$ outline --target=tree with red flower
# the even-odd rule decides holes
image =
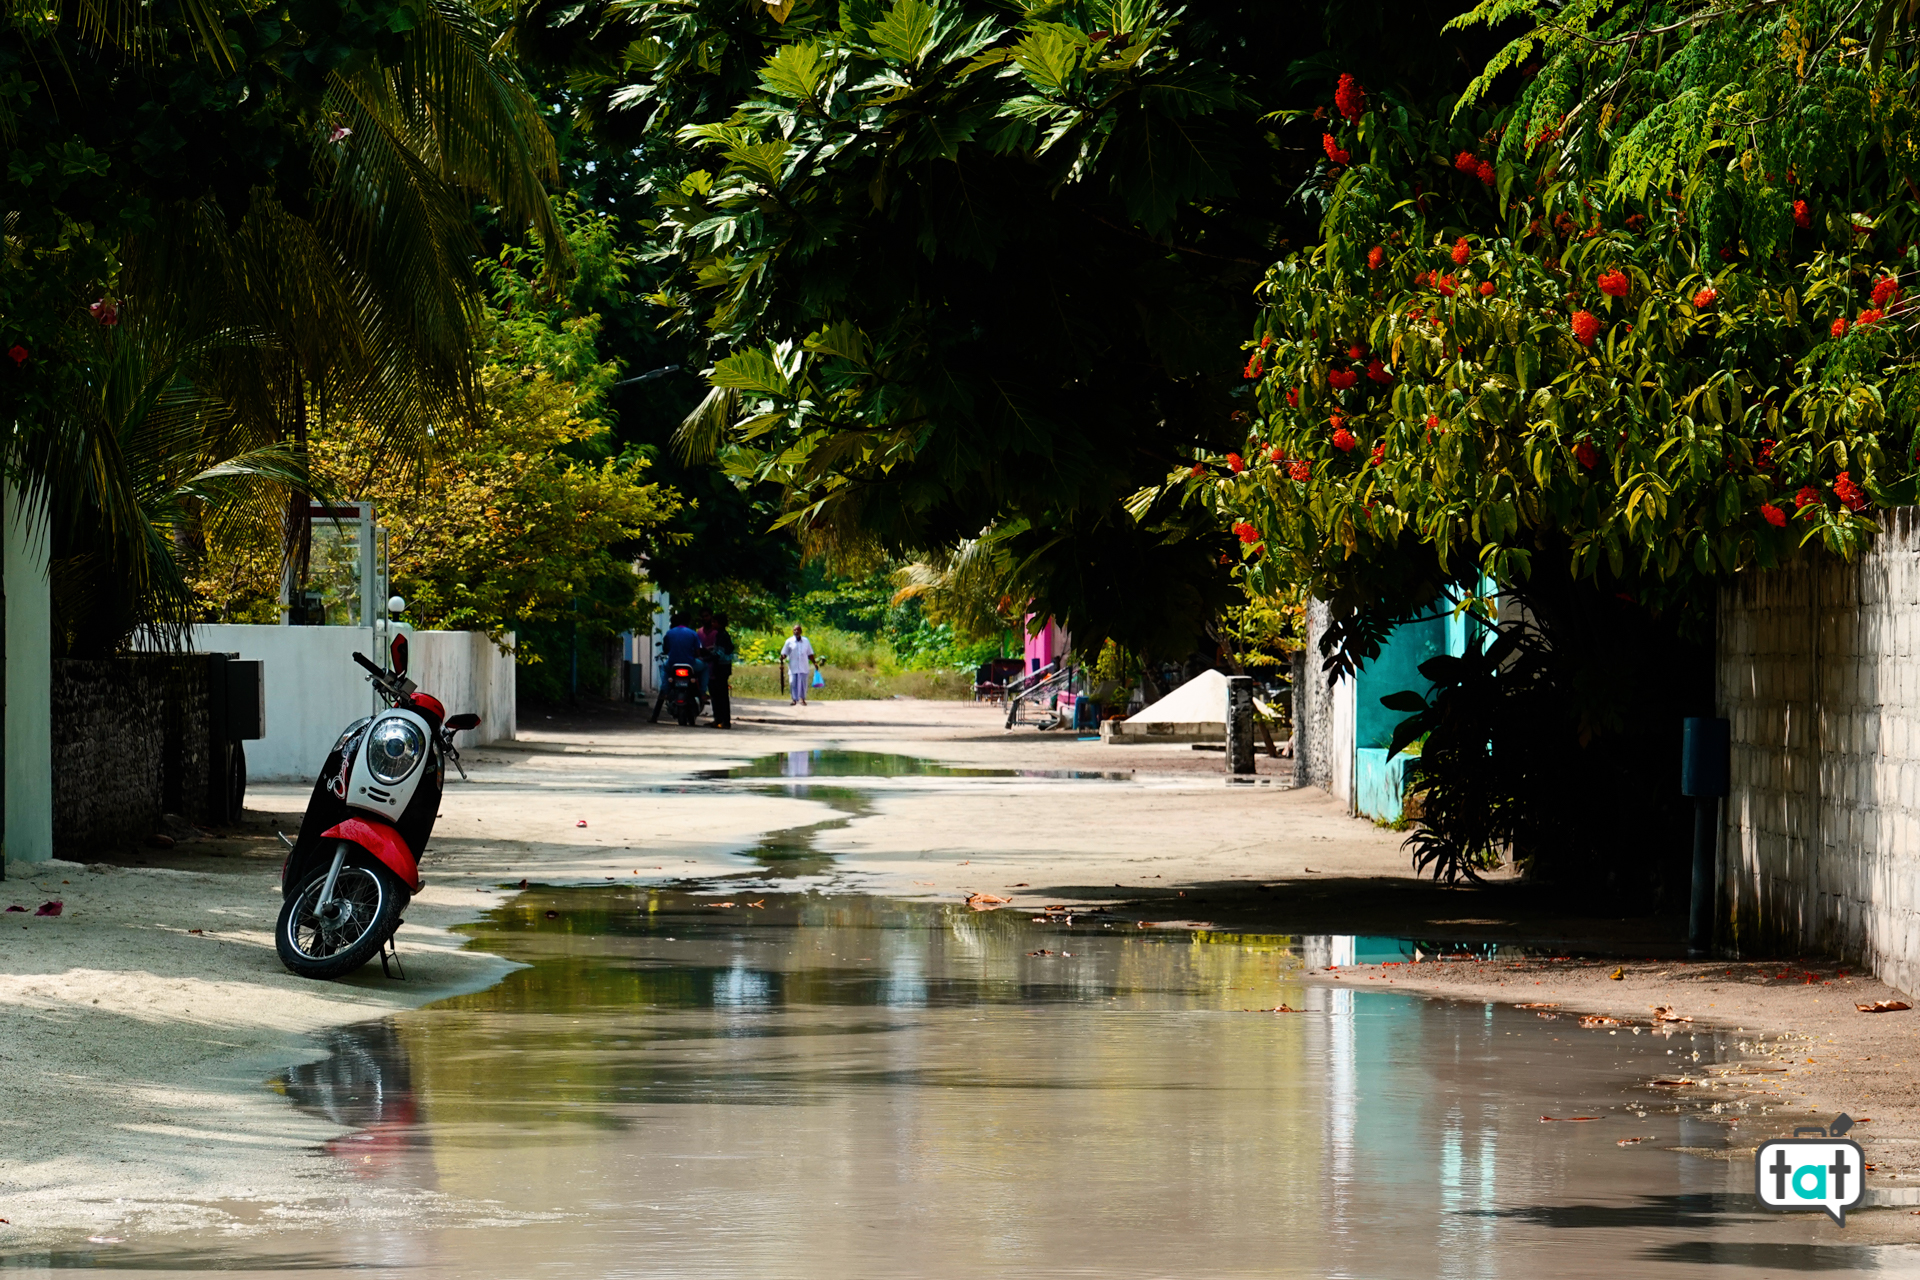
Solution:
[[[1463,236],[1458,238],[1451,251],[1451,259],[1456,266],[1464,266],[1471,260],[1472,252],[1468,239]]]
[[[1591,347],[1603,328],[1601,321],[1589,311],[1580,310],[1575,312],[1572,318],[1571,325],[1575,337],[1584,346]]]
[[[1478,164],[1478,158],[1470,151],[1462,150],[1456,157],[1454,163],[1456,169],[1463,173],[1472,174],[1477,174]]]
[[[1339,147],[1337,141],[1331,133],[1323,134],[1323,149],[1328,159],[1335,165],[1344,166],[1349,164],[1351,157],[1348,151]]]
[[[1693,307],[1698,310],[1705,310],[1713,306],[1718,296],[1717,291],[1710,286],[1697,291],[1692,300]]]
[[[1481,283],[1478,287],[1478,291],[1482,297],[1492,297],[1497,291],[1497,286],[1493,281],[1489,280]]]
[[[1811,229],[1812,224],[1810,210],[1808,203],[1805,199],[1797,199],[1793,202],[1792,215],[1795,226],[1801,229]]]
[[[1383,246],[1376,245],[1369,250],[1367,259],[1369,268],[1373,270],[1378,270],[1385,264],[1386,252]]]
[[[1576,444],[1573,451],[1577,463],[1584,469],[1591,469],[1598,465],[1600,458],[1598,452],[1590,441],[1583,439]]]
[[[1760,513],[1769,524],[1777,528],[1784,527],[1787,521],[1787,515],[1782,509],[1770,502],[1766,502],[1760,508]]]
[[[1839,338],[1845,335],[1849,327],[1848,321],[1843,317],[1834,320],[1829,331],[1832,337]]]
[[[1375,358],[1370,361],[1366,371],[1366,376],[1377,383],[1384,384],[1392,382],[1393,376],[1385,367],[1384,362],[1379,358]]]
[[[8,354],[17,366],[22,365],[29,357],[29,351],[23,346],[16,344],[9,349]]]
[[[1341,369],[1329,372],[1328,377],[1329,386],[1337,391],[1342,391],[1352,388],[1358,383],[1358,373],[1350,369]]]
[[[1298,408],[1300,397],[1298,388],[1289,388],[1286,393],[1286,403],[1291,408]]]
[[[1297,482],[1304,483],[1311,479],[1311,462],[1303,459],[1295,459],[1288,464],[1288,472],[1291,479]]]
[[[1806,485],[1794,497],[1796,509],[1801,510],[1820,504],[1822,500],[1822,495],[1813,485]]]
[[[1497,171],[1490,162],[1483,160],[1478,163],[1475,171],[1478,178],[1484,185],[1493,186],[1497,181]]]
[[[1630,291],[1630,281],[1624,272],[1614,268],[1598,275],[1596,283],[1602,293],[1614,298],[1626,298]]]
[[[1236,453],[1230,453],[1225,457],[1230,470],[1233,474],[1239,474],[1245,470],[1245,463],[1240,454]]]
[[[1445,297],[1453,297],[1456,291],[1456,283],[1454,277],[1450,275],[1435,275],[1433,279],[1433,285],[1440,294]]]
[[[1883,313],[1877,309],[1869,308],[1861,312],[1858,318],[1857,324],[1864,327],[1872,325],[1883,319]]]
[[[1383,465],[1387,446],[1384,441],[1380,441],[1372,448],[1369,466],[1376,467]]]
[[[1835,494],[1848,509],[1856,513],[1863,511],[1868,504],[1868,497],[1852,479],[1849,471],[1841,471],[1836,478],[1833,487]]]
[[[1331,439],[1334,446],[1343,452],[1349,452],[1357,445],[1357,439],[1343,424],[1341,418],[1335,417],[1332,422],[1333,429]]]

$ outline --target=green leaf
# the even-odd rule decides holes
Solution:
[[[784,397],[790,389],[790,381],[767,352],[756,347],[723,358],[717,362],[709,379],[712,386],[737,390],[773,397]]]
[[[783,46],[770,57],[760,71],[760,79],[770,92],[801,100],[812,98],[826,69],[818,42],[806,41]]]

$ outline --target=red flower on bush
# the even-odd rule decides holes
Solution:
[[[29,357],[29,351],[23,346],[16,344],[11,347],[8,352],[9,357],[15,362],[16,366],[23,364]]]
[[[1830,328],[1830,333],[1832,337],[1837,338],[1844,336],[1848,329],[1848,321],[1844,318],[1839,318],[1835,320]]]
[[[1303,483],[1309,480],[1311,473],[1311,463],[1307,460],[1296,459],[1289,463],[1288,468],[1289,475],[1292,480]]]
[[[1796,510],[1801,510],[1821,503],[1822,499],[1821,495],[1815,487],[1809,485],[1804,487],[1795,495],[1794,499]]]
[[[1874,285],[1871,296],[1872,306],[1877,309],[1884,309],[1890,304],[1898,301],[1902,291],[1896,278],[1890,275],[1880,278]]]
[[[1793,221],[1798,228],[1805,229],[1811,229],[1811,217],[1808,202],[1803,199],[1796,199],[1793,204]]]
[[[1367,261],[1370,269],[1377,270],[1384,265],[1386,254],[1384,247],[1376,245],[1368,253]]]
[[[1467,238],[1463,236],[1457,240],[1451,251],[1451,258],[1454,264],[1462,266],[1466,265],[1471,258],[1472,252]]]
[[[1883,312],[1877,309],[1862,310],[1856,323],[1860,326],[1867,326],[1876,323],[1883,318]]]
[[[1781,508],[1769,502],[1761,505],[1760,512],[1766,521],[1775,527],[1784,527],[1787,520],[1786,514]]]
[[[1628,231],[1636,234],[1644,230],[1647,221],[1644,215],[1636,213],[1628,216],[1625,220],[1625,226]]]
[[[1354,370],[1348,369],[1330,371],[1328,375],[1329,386],[1338,391],[1349,389],[1355,386],[1358,380],[1358,374]]]
[[[1454,163],[1456,169],[1464,173],[1476,174],[1479,162],[1478,158],[1470,151],[1462,150],[1456,157]]]
[[[1299,404],[1299,388],[1290,388],[1286,393],[1286,402],[1289,407],[1293,408],[1297,408]]]
[[[1429,435],[1438,428],[1440,424],[1437,415],[1430,414],[1426,420],[1426,425]]]
[[[1772,455],[1776,442],[1769,438],[1763,438],[1756,464],[1759,468],[1768,469],[1773,465]]]
[[[1335,93],[1335,105],[1343,117],[1350,121],[1358,120],[1364,112],[1364,91],[1353,75],[1344,73],[1339,78]]]
[[[1204,464],[1197,464],[1191,468],[1190,473],[1192,477],[1200,477],[1206,474],[1206,468]]]
[[[1245,470],[1245,462],[1238,453],[1229,453],[1226,458],[1227,463],[1231,471],[1235,474],[1239,474]]]
[[[1357,343],[1349,346],[1347,354],[1350,360],[1358,361],[1366,358],[1366,347]]]
[[[1357,445],[1357,438],[1343,426],[1336,426],[1331,438],[1334,446],[1343,452],[1349,452]]]
[[[1246,379],[1256,379],[1263,375],[1264,368],[1261,353],[1257,351],[1251,355],[1243,372]]]
[[[1247,521],[1236,521],[1231,529],[1243,544],[1249,544],[1259,540],[1259,535],[1257,529]]]
[[[1494,295],[1496,291],[1496,286],[1494,282],[1490,281],[1484,281],[1478,286],[1478,290],[1481,296],[1486,297],[1490,297]]]
[[[1382,441],[1375,444],[1371,452],[1369,466],[1378,467],[1383,465],[1386,449],[1386,443]]]
[[[1270,451],[1270,460],[1279,465],[1285,465],[1288,460],[1282,448],[1276,445]]]
[[[1414,283],[1417,286],[1424,287],[1431,283],[1433,277],[1433,273],[1429,271],[1422,271],[1415,276]]]
[[[1851,510],[1857,513],[1865,509],[1868,504],[1868,499],[1864,492],[1851,479],[1849,471],[1842,471],[1836,478],[1833,486],[1836,496]]]
[[[1710,308],[1717,300],[1717,291],[1709,287],[1700,290],[1693,296],[1692,303],[1697,310],[1704,310]]]
[[[1433,280],[1433,285],[1443,297],[1453,297],[1456,291],[1456,283],[1452,275],[1436,275]]]
[[[118,308],[116,303],[104,297],[88,307],[90,315],[104,327],[112,327],[117,325],[118,315]]]
[[[1331,133],[1323,134],[1323,148],[1329,160],[1336,165],[1344,166],[1350,162],[1350,153],[1346,150],[1339,147],[1335,138]]]
[[[1369,363],[1366,372],[1368,378],[1380,384],[1390,383],[1393,379],[1393,375],[1386,369],[1382,360],[1374,357]]]
[[[1584,346],[1591,346],[1602,330],[1601,321],[1589,311],[1581,310],[1574,313],[1571,323],[1574,336]]]
[[[1573,452],[1576,460],[1582,468],[1591,469],[1597,465],[1600,460],[1598,452],[1589,440],[1582,440],[1576,444]]]
[[[1476,175],[1483,184],[1491,186],[1497,182],[1497,172],[1492,164],[1484,160],[1479,162],[1476,169]]]
[[[1600,273],[1596,282],[1602,293],[1615,298],[1626,298],[1630,290],[1630,281],[1624,272],[1615,269]]]

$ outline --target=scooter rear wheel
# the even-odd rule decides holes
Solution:
[[[325,885],[327,867],[323,867],[284,902],[276,928],[276,948],[286,968],[299,976],[321,980],[339,978],[358,969],[376,956],[400,923],[400,915],[410,895],[396,876],[370,855],[357,848],[349,851],[335,886],[335,910],[330,919],[322,917],[320,895]]]

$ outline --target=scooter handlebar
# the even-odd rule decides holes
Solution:
[[[384,677],[386,673],[382,668],[373,663],[364,655],[355,651],[352,655],[355,662],[377,677]]]

